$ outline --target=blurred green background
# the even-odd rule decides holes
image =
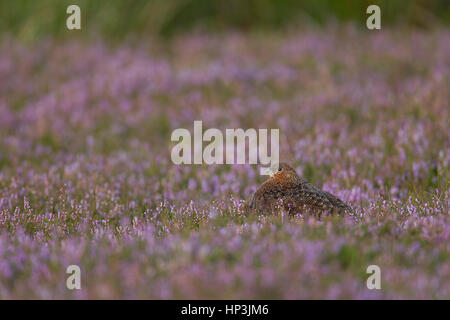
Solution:
[[[58,37],[67,36],[68,32],[65,26],[67,5],[76,4],[81,7],[82,19],[82,37],[89,37],[99,35],[106,39],[120,39],[132,34],[138,36],[144,34],[166,38],[181,33],[197,29],[218,32],[225,30],[257,30],[282,29],[293,25],[308,25],[321,26],[332,21],[344,22],[351,21],[358,26],[365,27],[367,5],[376,4],[380,6],[382,14],[382,28],[400,25],[413,28],[429,28],[440,24],[450,25],[450,0],[385,0],[381,1],[371,0],[12,0],[0,0],[0,26],[2,35],[6,34],[27,41],[39,40],[46,36]]]

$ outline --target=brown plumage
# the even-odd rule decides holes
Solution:
[[[265,213],[271,213],[280,203],[288,213],[292,215],[307,212],[321,213],[326,211],[332,213],[337,213],[341,214],[352,211],[350,206],[335,196],[328,192],[324,191],[297,175],[296,171],[287,164],[281,163],[280,164],[270,179],[264,182],[257,190],[253,196],[250,206],[251,209],[259,210]]]

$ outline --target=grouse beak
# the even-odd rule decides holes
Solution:
[[[271,168],[272,169],[268,169],[270,170],[269,175],[271,177],[273,177],[274,176],[276,171],[275,170]]]
[[[269,167],[262,167],[261,170],[261,174],[266,175],[270,175],[268,176],[273,177],[277,172],[278,166],[279,168],[278,163],[277,165],[273,165]]]
[[[262,167],[260,170],[261,174],[264,175],[269,175],[267,176],[273,177],[273,176],[275,172],[273,169],[274,168],[268,167]]]
[[[273,177],[277,171],[278,167],[278,163],[277,165],[274,165],[269,168],[268,167],[270,177]]]

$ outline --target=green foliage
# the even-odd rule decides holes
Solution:
[[[120,0],[99,1],[85,0],[42,0],[38,1],[24,0],[11,1],[0,0],[0,29],[6,33],[27,41],[37,40],[47,36],[66,37],[71,36],[91,36],[99,33],[107,38],[120,39],[131,34],[136,35],[156,35],[165,37],[198,28],[217,31],[228,29],[251,30],[261,30],[282,28],[292,24],[324,24],[331,20],[344,21],[352,21],[359,26],[365,26],[366,9],[369,4],[377,4],[381,8],[383,25],[404,24],[410,26],[427,27],[437,23],[448,24],[450,20],[450,7],[446,0],[427,1],[421,0],[408,1],[396,0],[380,0],[376,1],[362,0],[337,1],[327,0],[318,1],[312,0],[251,0],[247,1],[233,0],[218,0],[214,1],[204,0],[132,0],[128,1]],[[78,4],[82,9],[82,31],[70,31],[65,27],[66,9],[69,4]]]

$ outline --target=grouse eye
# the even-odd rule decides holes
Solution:
[[[282,170],[282,168],[280,166],[278,169],[278,172],[281,172]]]

